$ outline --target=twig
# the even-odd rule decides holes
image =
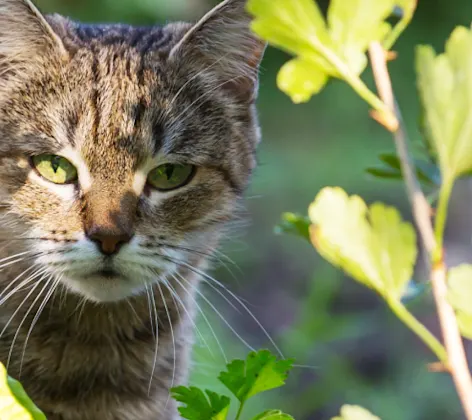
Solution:
[[[396,129],[392,131],[397,151],[401,164],[401,169],[405,181],[408,197],[412,207],[414,219],[419,231],[421,239],[430,258],[433,262],[430,275],[432,287],[445,346],[448,354],[448,369],[452,376],[467,419],[472,420],[472,381],[456,317],[453,309],[447,300],[446,269],[443,259],[442,249],[438,260],[436,248],[437,244],[431,218],[431,212],[430,207],[419,185],[407,148],[407,138],[406,133],[399,109],[396,105],[386,61],[386,53],[379,42],[372,42],[369,48],[369,53],[371,60],[374,77],[380,97],[388,107],[396,116],[399,123]]]

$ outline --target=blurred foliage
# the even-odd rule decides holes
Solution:
[[[410,219],[401,183],[386,183],[365,175],[365,168],[375,165],[379,154],[394,151],[390,135],[366,116],[368,108],[347,85],[331,81],[322,93],[306,104],[294,106],[286,95],[276,88],[277,71],[291,57],[269,47],[262,65],[259,104],[263,138],[259,153],[259,163],[247,201],[251,229],[237,229],[226,242],[223,251],[235,261],[214,271],[213,275],[237,294],[272,335],[286,357],[294,357],[297,362],[285,388],[278,395],[276,390],[246,408],[248,417],[275,405],[299,420],[325,420],[339,414],[339,407],[346,402],[363,406],[385,420],[461,420],[458,400],[448,375],[428,373],[426,366],[431,357],[429,351],[385,308],[380,299],[353,282],[344,282],[343,275],[316,256],[310,244],[288,236],[275,236],[273,230],[283,212],[294,210],[303,214],[317,191],[327,185],[339,185],[351,194],[359,194],[369,202],[378,201],[394,204],[405,212],[404,217]],[[400,57],[390,65],[395,90],[410,133],[419,150],[422,146],[417,131],[419,109],[414,72],[414,45],[431,44],[439,51],[456,25],[469,26],[472,16],[472,2],[468,0],[424,0],[419,3],[413,22],[395,46]],[[149,24],[176,19],[195,19],[218,1],[200,0],[36,0],[44,11],[66,14],[76,19],[94,22],[124,22],[134,24]],[[225,360],[205,319],[201,316],[198,326],[205,341],[197,334],[192,383],[216,391],[223,391],[216,378],[225,365]],[[269,343],[252,318],[241,308],[237,311],[218,295],[204,289],[216,307],[242,337],[254,348],[268,347]],[[202,308],[228,359],[245,357],[248,349],[221,321],[202,300]],[[431,301],[419,298],[411,302],[417,313],[430,314]],[[436,332],[436,320],[422,315],[422,320]],[[321,0],[323,13],[329,3]],[[367,70],[366,79],[369,86],[373,86]]]

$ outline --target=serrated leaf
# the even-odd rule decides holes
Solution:
[[[293,420],[295,419],[291,416],[284,413],[279,410],[267,410],[269,411],[264,412],[253,418],[253,420]]]
[[[189,420],[226,420],[231,400],[226,396],[220,395],[208,390],[204,392],[200,389],[196,387],[187,387],[182,386],[171,389],[172,395],[175,400],[186,405],[178,408],[179,411],[182,417]]]
[[[368,207],[360,197],[354,195],[349,197],[343,189],[337,188],[323,188],[309,208],[309,216],[313,224],[310,228],[312,242],[320,254],[332,264],[339,267],[356,280],[373,289],[383,296],[399,300],[405,291],[412,274],[417,252],[415,231],[410,223],[402,221],[399,213],[395,208],[376,203]]]
[[[459,327],[464,337],[472,339],[472,265],[463,264],[449,270],[448,275],[448,300],[456,311]]]
[[[293,360],[277,360],[275,356],[268,350],[261,350],[257,352],[252,352],[248,355],[246,360],[235,360],[227,365],[227,371],[221,372],[219,379],[238,399],[242,403],[253,396],[268,390],[274,389],[284,385],[287,375],[293,364]]]
[[[0,375],[1,379],[0,388],[0,411],[2,420],[46,420],[45,416],[34,404],[28,396],[20,382],[8,376],[5,367],[0,362]]]
[[[281,222],[277,225],[275,229],[276,233],[291,234],[302,237],[310,241],[309,227],[311,223],[308,217],[288,212],[283,214]]]
[[[472,56],[470,52],[472,48],[472,31],[464,27],[459,27],[454,30],[446,44],[445,53],[437,55],[431,46],[417,46],[416,65],[418,76],[418,85],[423,111],[423,127],[425,131],[425,135],[437,156],[443,177],[452,181],[456,178],[472,170],[472,106]]]
[[[344,405],[341,409],[340,415],[331,419],[334,420],[381,420],[380,418],[374,415],[366,409],[362,407],[355,405]]]
[[[312,0],[248,0],[247,9],[255,18],[251,26],[253,31],[273,45],[297,57],[283,66],[278,76],[278,86],[297,103],[304,102],[323,88],[329,78],[334,77],[346,80],[358,77],[367,65],[366,51],[370,42],[375,40],[392,43],[402,31],[411,18],[414,8],[415,0],[349,0],[331,0],[326,22],[316,1]],[[398,6],[405,8],[403,17],[393,30],[386,20]]]
[[[370,43],[374,40],[383,41],[391,29],[390,25],[385,21],[393,11],[396,4],[396,0],[378,0],[374,1],[368,0],[331,0],[328,12],[329,33],[338,53],[344,60],[354,74],[360,74],[365,68],[367,64],[367,58],[365,53]]]

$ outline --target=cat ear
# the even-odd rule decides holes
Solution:
[[[48,52],[57,53],[66,57],[67,53],[61,40],[48,23],[36,7],[28,0],[0,0],[0,76],[12,69],[22,68],[29,63]]]
[[[199,62],[203,71],[207,70],[212,73],[216,73],[220,83],[224,88],[235,90],[238,96],[250,102],[255,99],[257,88],[258,70],[265,48],[266,44],[250,31],[251,16],[245,10],[246,0],[225,0],[208,13],[198,22],[186,32],[184,36],[171,50],[170,59],[191,60],[190,65],[194,66]]]

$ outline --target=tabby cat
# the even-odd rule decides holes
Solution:
[[[170,386],[185,383],[188,367],[198,282],[225,226],[232,219],[255,165],[255,149],[260,138],[255,108],[258,67],[265,45],[249,31],[250,18],[245,10],[245,0],[225,0],[195,24],[172,23],[162,27],[132,27],[120,24],[90,25],[78,23],[58,15],[43,16],[29,0],[0,0],[0,188],[2,217],[0,231],[0,359],[13,377],[20,378],[27,392],[50,420],[177,420],[177,407],[169,396]]]

